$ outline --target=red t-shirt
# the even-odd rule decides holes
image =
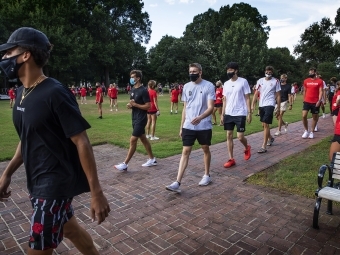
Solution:
[[[87,92],[86,88],[82,87],[80,90],[81,97],[85,97],[87,93]]]
[[[103,102],[102,90],[99,86],[96,90],[96,102],[101,103]]]
[[[76,90],[72,88],[71,87],[71,92],[72,92],[75,97],[76,95]]]
[[[336,135],[340,135],[340,114],[338,114],[334,128],[334,134]]]
[[[149,94],[151,107],[150,108],[148,111],[149,112],[156,112],[159,110],[156,107],[155,103],[154,102],[155,99],[157,99],[157,92],[155,90],[151,89],[148,90]]]
[[[338,90],[334,96],[333,96],[331,104],[332,104],[332,111],[337,110],[335,109],[340,108],[340,106],[334,106],[334,105],[336,102],[337,97],[340,96],[340,89],[339,92]]]
[[[118,91],[114,86],[111,91],[111,98],[117,98]]]
[[[171,91],[171,102],[176,103],[178,103],[178,97],[180,92],[178,91],[180,90],[174,89]]]
[[[222,99],[223,95],[222,96],[223,90],[223,88],[217,88],[215,94],[216,92],[216,97],[215,104],[221,104],[223,103]]]
[[[8,94],[10,98],[11,99],[15,99],[15,94],[14,89],[10,89],[8,92]]]
[[[303,84],[305,92],[304,102],[309,103],[316,104],[319,100],[319,93],[320,87],[322,90],[324,86],[322,80],[318,78],[314,79],[310,78],[308,78],[304,80],[304,84]]]

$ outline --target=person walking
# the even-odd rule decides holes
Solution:
[[[95,101],[98,106],[98,111],[99,115],[98,119],[102,119],[103,118],[102,115],[102,111],[103,95],[102,88],[99,82],[96,82],[96,101]]]
[[[42,69],[48,61],[52,47],[46,35],[40,31],[29,27],[23,27],[14,31],[5,44],[0,45],[0,51],[5,53],[0,63],[0,67],[9,79],[20,79],[23,85],[17,90],[19,95],[16,100],[13,112],[13,120],[15,128],[20,139],[15,154],[3,172],[0,178],[0,201],[5,201],[11,194],[9,187],[12,175],[24,163],[26,174],[29,197],[33,210],[30,221],[27,255],[51,255],[65,237],[69,239],[82,254],[91,255],[99,255],[91,237],[77,222],[72,205],[73,197],[91,191],[90,209],[92,221],[97,220],[98,224],[104,221],[110,211],[110,207],[99,182],[94,155],[86,131],[90,126],[81,115],[76,99],[68,88],[55,79],[45,76]]]
[[[150,99],[150,102],[151,106],[147,113],[148,121],[147,119],[146,130],[146,137],[150,139],[151,140],[159,140],[159,138],[155,136],[155,134],[157,118],[160,114],[159,108],[158,105],[156,87],[156,83],[153,79],[148,82],[148,91]]]
[[[275,105],[274,114],[277,115],[278,123],[278,128],[276,132],[274,134],[275,136],[279,136],[282,134],[281,131],[282,126],[284,125],[284,130],[286,134],[288,131],[288,122],[283,121],[283,116],[287,109],[288,107],[288,110],[292,110],[292,103],[293,97],[291,93],[294,88],[287,84],[287,78],[288,78],[286,74],[282,74],[280,78],[281,91],[280,92],[281,103],[280,108],[278,108],[278,104]],[[278,109],[280,109],[279,113],[277,114]]]
[[[136,150],[138,139],[141,141],[149,157],[149,159],[141,166],[147,167],[156,166],[157,164],[156,158],[153,155],[150,143],[146,137],[145,132],[145,127],[147,123],[147,112],[150,108],[150,99],[149,94],[145,87],[141,84],[142,76],[142,71],[138,70],[132,70],[130,73],[130,82],[133,86],[130,92],[130,100],[127,106],[128,109],[132,109],[132,123],[133,131],[130,140],[130,145],[128,153],[124,161],[114,166],[117,170],[122,171],[127,171],[129,162],[134,154]]]
[[[214,108],[215,92],[215,88],[213,84],[206,80],[202,79],[202,66],[198,63],[193,63],[189,65],[189,72],[190,82],[185,84],[183,88],[182,100],[184,104],[179,134],[182,139],[183,144],[182,155],[179,164],[177,178],[175,182],[166,187],[167,190],[176,192],[180,192],[179,188],[185,171],[188,164],[190,154],[196,139],[199,143],[204,153],[204,173],[203,177],[199,183],[200,186],[206,186],[212,182],[210,175],[210,169],[211,155],[209,146],[211,145],[212,131],[211,115]]]
[[[273,77],[274,69],[272,66],[267,66],[265,69],[265,77],[258,80],[256,87],[256,91],[253,98],[251,110],[253,114],[255,108],[255,104],[258,93],[261,93],[261,96],[259,100],[259,110],[260,120],[262,124],[264,131],[264,136],[263,143],[257,153],[263,153],[267,152],[267,146],[271,146],[273,144],[274,140],[270,133],[270,124],[272,124],[274,109],[277,103],[277,111],[276,116],[277,118],[281,110],[280,108],[281,104],[281,100],[280,89],[281,91],[280,83],[277,79]]]
[[[227,146],[229,157],[229,159],[224,165],[225,168],[229,168],[236,164],[234,157],[233,150],[234,146],[233,139],[233,132],[236,125],[237,130],[237,137],[244,147],[244,159],[249,160],[251,156],[251,147],[248,142],[244,135],[246,121],[249,125],[252,120],[251,111],[250,96],[251,92],[250,87],[247,80],[238,76],[239,68],[238,63],[234,62],[229,62],[226,67],[227,75],[229,80],[224,83],[223,90],[223,105],[222,110],[221,121],[224,125],[224,130],[226,130],[227,142]]]
[[[222,93],[223,93],[222,83],[221,81],[217,81],[216,84],[215,97],[216,99],[214,103],[214,109],[212,114],[213,120],[213,125],[217,125],[216,114],[217,110],[218,111],[220,119],[221,119],[222,113],[223,97]],[[222,125],[221,122],[220,125]]]
[[[313,67],[309,69],[309,78],[305,79],[303,83],[303,96],[304,100],[303,101],[302,120],[304,129],[304,134],[303,132],[302,138],[306,139],[307,138],[313,139],[319,117],[319,111],[321,103],[323,98],[324,92],[324,86],[323,81],[316,76],[316,68]],[[309,111],[311,111],[313,120],[312,121],[311,129],[309,131],[307,116]]]

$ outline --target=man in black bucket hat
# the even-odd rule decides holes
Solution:
[[[97,218],[99,225],[108,215],[110,207],[98,181],[96,165],[92,149],[86,131],[90,126],[82,116],[75,98],[69,90],[56,80],[45,76],[43,72],[43,68],[49,59],[52,46],[44,33],[35,29],[27,27],[22,27],[13,32],[6,44],[0,45],[0,49],[4,54],[0,62],[0,67],[10,79],[19,78],[23,85],[17,90],[18,96],[14,104],[13,115],[13,122],[20,139],[15,154],[4,171],[0,179],[0,201],[6,200],[11,194],[9,187],[13,173],[24,163],[27,179],[27,185],[33,209],[31,220],[28,254],[50,255],[62,240],[64,236],[70,239],[82,254],[99,254],[94,245],[90,235],[78,224],[73,214],[72,201],[73,197],[85,192],[91,192],[91,216],[93,221]]]

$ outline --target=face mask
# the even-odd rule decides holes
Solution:
[[[267,74],[267,73],[264,75],[268,78],[272,77],[272,74]]]
[[[0,67],[8,78],[10,79],[14,79],[18,78],[18,71],[20,68],[24,63],[25,62],[19,63],[21,64],[16,63],[17,58],[23,53],[20,54],[9,58],[3,59],[0,62]]]
[[[310,74],[308,75],[310,78],[314,78],[315,76],[315,74]]]
[[[134,78],[130,78],[130,83],[131,85],[135,85],[135,81]]]
[[[285,81],[287,80],[282,80],[281,78],[280,82],[283,83],[287,82]]]
[[[190,80],[190,81],[194,82],[199,78],[199,74],[189,74]]]
[[[230,78],[232,78],[235,74],[235,72],[227,72],[227,76]]]

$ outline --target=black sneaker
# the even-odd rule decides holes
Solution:
[[[98,119],[102,119],[102,116],[99,116]]]
[[[273,143],[275,139],[273,138],[272,138],[267,142],[267,146],[271,146]]]

